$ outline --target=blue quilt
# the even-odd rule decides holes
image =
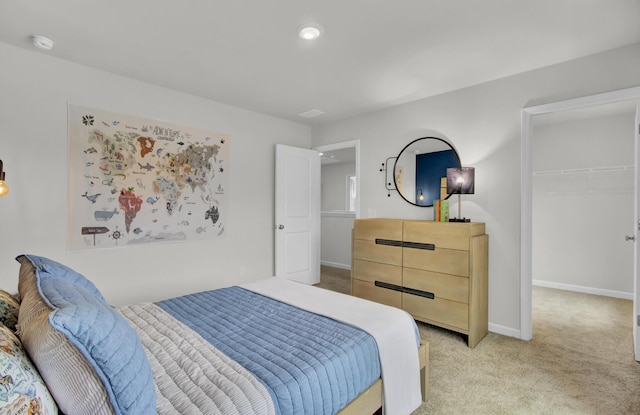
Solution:
[[[301,414],[335,414],[380,377],[380,366],[376,343],[372,336],[357,328],[286,304],[238,287],[232,287],[198,293],[159,302],[159,306],[199,334],[217,348],[249,370],[269,391],[278,414],[286,415]]]

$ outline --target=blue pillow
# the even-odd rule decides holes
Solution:
[[[66,279],[75,283],[86,289],[106,303],[106,301],[95,285],[81,274],[66,266],[50,259],[43,257],[32,255],[21,255],[16,258],[20,263],[20,257],[23,256],[29,260],[37,270],[44,271],[52,275]]]
[[[106,304],[102,297],[95,294],[91,288],[93,284],[88,287],[83,286],[66,277],[70,275],[66,270],[64,275],[49,273],[47,269],[59,270],[58,266],[51,268],[45,261],[44,268],[36,269],[36,276],[38,289],[43,299],[53,310],[49,315],[49,322],[54,329],[62,333],[82,354],[93,368],[103,384],[115,413],[119,415],[156,414],[156,397],[152,371],[141,343],[135,331],[119,313]]]

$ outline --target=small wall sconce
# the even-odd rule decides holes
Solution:
[[[5,173],[3,170],[3,163],[1,159],[0,162],[0,197],[5,196],[9,191],[9,187],[6,185],[5,180]]]
[[[470,220],[461,217],[461,194],[475,194],[475,167],[461,167],[459,168],[447,168],[447,194],[458,194],[458,218],[449,219],[450,222],[469,222]]]

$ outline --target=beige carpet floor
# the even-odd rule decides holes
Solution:
[[[632,301],[538,287],[533,288],[533,340],[527,342],[509,337],[491,333],[473,349],[468,348],[462,335],[418,322],[422,337],[430,342],[430,399],[415,411],[412,415],[435,414],[630,414],[640,415],[640,364],[633,359],[632,320]],[[323,266],[320,286],[344,293],[350,293],[349,271]]]

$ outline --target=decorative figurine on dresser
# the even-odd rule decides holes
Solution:
[[[461,333],[467,336],[469,347],[474,348],[488,333],[488,236],[485,232],[485,224],[476,222],[462,223],[373,218],[355,220],[352,238],[352,295],[404,309],[417,320]]]

